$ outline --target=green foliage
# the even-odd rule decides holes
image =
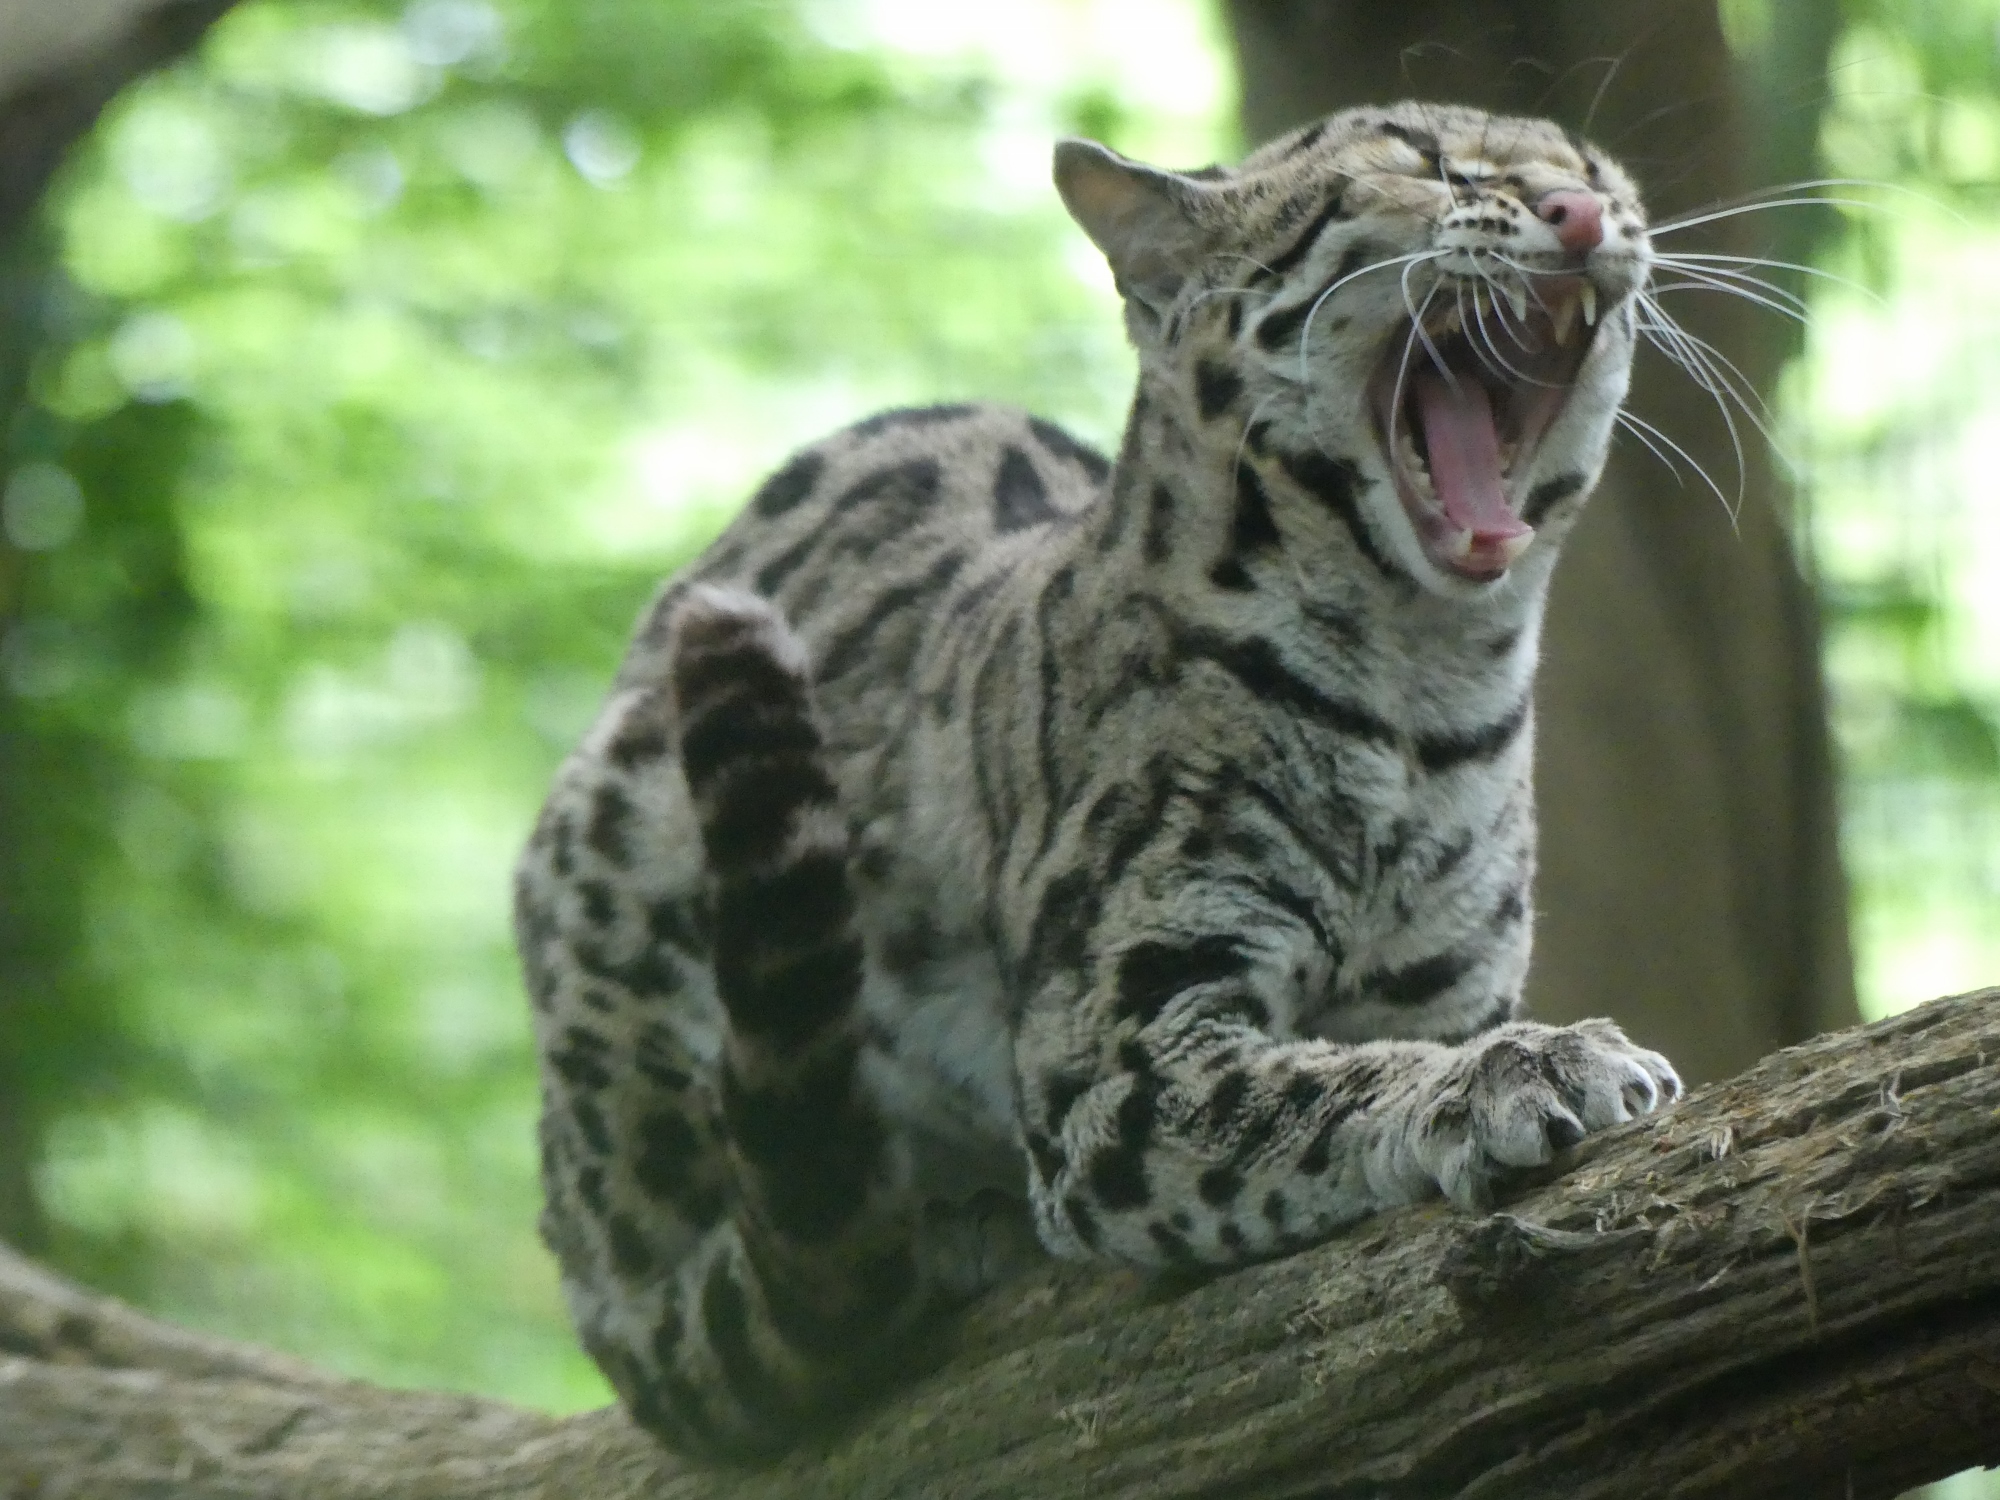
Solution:
[[[1061,218],[1045,179],[1050,136],[1080,126],[1134,148],[1220,154],[1216,49],[1190,4],[1150,8],[1156,62],[1208,84],[1179,112],[1107,68],[1051,63],[1050,40],[1106,7],[1057,1],[1016,15],[1007,47],[894,52],[872,31],[897,20],[888,4],[716,5],[694,0],[417,0],[408,7],[270,0],[230,15],[193,62],[122,97],[51,202],[63,316],[38,355],[9,456],[20,587],[6,598],[9,683],[38,759],[13,774],[95,794],[42,796],[27,845],[70,850],[61,878],[82,911],[48,914],[39,930],[83,933],[25,1048],[45,1069],[42,1186],[62,1263],[188,1322],[294,1347],[360,1375],[477,1388],[559,1408],[603,1397],[568,1330],[534,1226],[532,1063],[506,924],[508,870],[558,758],[584,726],[653,582],[696,548],[790,446],[881,404],[977,396],[1029,403],[1102,442],[1115,438],[1130,372],[1107,279]]]
[[[1833,190],[1861,204],[1847,214],[1847,232],[1822,251],[1807,352],[1788,384],[1789,441],[1809,494],[1802,530],[1823,586],[1835,728],[1845,764],[1847,842],[1864,1004],[1878,1012],[1993,980],[2000,971],[2000,610],[1993,581],[2000,569],[1990,518],[2000,382],[2000,301],[1992,271],[2000,252],[2000,8],[1988,3],[1868,0],[1852,4],[1830,68],[1822,142],[1828,176],[1867,181]]]

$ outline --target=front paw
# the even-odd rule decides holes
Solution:
[[[1538,1166],[1589,1133],[1645,1115],[1679,1097],[1683,1086],[1671,1065],[1659,1054],[1632,1044],[1613,1022],[1596,1018],[1561,1028],[1523,1021],[1504,1025],[1465,1044],[1449,1064],[1434,1097],[1420,1109],[1415,1124],[1418,1159],[1448,1198],[1463,1207],[1478,1208],[1490,1203],[1492,1183],[1505,1169]]]

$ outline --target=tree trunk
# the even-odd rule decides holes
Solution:
[[[1855,1011],[1814,605],[1788,545],[1785,502],[1764,441],[1739,412],[1744,461],[1736,523],[1703,481],[1685,474],[1680,485],[1637,441],[1622,441],[1558,571],[1548,627],[1538,726],[1542,848],[1532,1012],[1553,1022],[1611,1013],[1695,1080],[1732,1074],[1776,1047],[1852,1021]],[[1741,91],[1712,0],[1231,0],[1228,12],[1241,65],[1245,130],[1256,140],[1336,107],[1413,95],[1549,116],[1587,133],[1636,172],[1656,223],[1777,179],[1809,177],[1816,105],[1776,112]],[[1636,368],[1632,409],[1681,443],[1737,506],[1739,473],[1731,439],[1710,398],[1686,373],[1649,353]],[[1765,393],[1795,344],[1786,321],[1738,299],[1685,294],[1664,299],[1686,327],[1732,360]],[[1822,0],[1782,5],[1773,66],[1806,89],[1766,76],[1764,93],[1814,99],[1838,13]],[[1798,255],[1808,216],[1746,215],[1661,239],[1673,248]]]
[[[825,1448],[756,1474],[683,1468],[610,1410],[561,1421],[457,1395],[387,1391],[317,1375],[279,1357],[167,1328],[1,1255],[0,1362],[0,1471],[22,1495],[118,1500],[289,1496],[309,1500],[639,1499],[842,1497],[1352,1497],[1356,1500],[1876,1497],[2000,1454],[2000,989],[1806,1043],[1654,1117],[1592,1139],[1501,1213],[1470,1216],[1431,1206],[1382,1215],[1317,1250],[1202,1284],[1147,1284],[1130,1275],[1061,1267],[993,1295],[942,1340],[941,1368]]]

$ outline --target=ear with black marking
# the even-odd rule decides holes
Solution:
[[[1121,292],[1157,311],[1169,302],[1202,256],[1206,238],[1191,211],[1202,189],[1185,178],[1126,159],[1096,142],[1068,138],[1057,145],[1054,156],[1054,182],[1070,214],[1106,256]]]

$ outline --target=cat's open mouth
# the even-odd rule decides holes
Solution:
[[[1562,408],[1599,322],[1596,287],[1584,276],[1537,277],[1526,289],[1495,289],[1489,282],[1441,283],[1419,327],[1405,323],[1390,337],[1370,390],[1377,428],[1401,500],[1427,556],[1442,570],[1477,582],[1498,578],[1532,541],[1535,529],[1520,514],[1522,484],[1539,441]]]

